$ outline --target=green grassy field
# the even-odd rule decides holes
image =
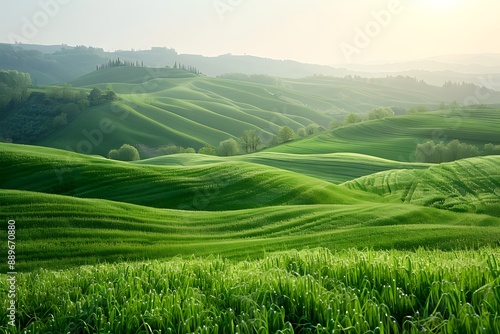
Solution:
[[[260,260],[234,262],[218,257],[211,257],[90,266],[56,272],[44,270],[18,275],[20,311],[18,332],[35,333],[315,333],[497,333],[500,329],[500,309],[498,249],[447,252],[419,250],[415,252],[346,250],[332,253],[323,249],[297,252],[291,251],[272,255]],[[7,321],[7,303],[2,298],[0,316],[3,325]],[[6,279],[0,279],[1,291],[8,289]],[[2,329],[12,331],[12,327],[3,326]]]
[[[251,127],[264,139],[272,137],[282,125],[300,128],[313,122],[326,126],[333,115],[340,115],[348,110],[365,112],[381,105],[430,105],[438,100],[430,90],[409,91],[372,84],[318,77],[295,80],[284,79],[273,85],[195,76],[182,70],[137,68],[112,68],[94,72],[72,83],[84,89],[111,84],[122,100],[86,109],[71,124],[40,143],[48,147],[0,143],[0,221],[15,220],[17,288],[16,328],[8,327],[7,265],[0,275],[0,332],[37,333],[470,333],[495,333],[500,331],[500,232],[500,156],[477,157],[443,164],[415,163],[415,145],[427,140],[446,141],[454,139],[481,146],[487,143],[499,144],[500,111],[469,108],[393,117],[344,127],[251,154],[230,157],[178,154],[131,162],[112,161],[101,156],[125,143],[157,146],[171,143],[196,148],[240,135]],[[5,241],[12,228],[0,230]],[[8,255],[7,242],[1,248]]]
[[[332,118],[342,119],[349,112],[365,113],[381,106],[397,106],[405,108],[415,105],[437,106],[443,100],[429,92],[414,92],[388,86],[331,78],[306,78],[298,80],[281,79],[279,86],[218,78],[199,77],[181,70],[132,67],[116,67],[93,72],[71,83],[75,87],[86,89],[97,87],[104,89],[110,84],[121,100],[113,103],[89,108],[63,129],[36,143],[45,146],[72,150],[80,153],[106,155],[111,149],[119,147],[125,143],[155,147],[171,144],[198,149],[205,145],[217,146],[220,142],[229,138],[239,138],[246,129],[257,129],[265,144],[269,144],[282,126],[289,126],[295,130],[313,123],[327,128]],[[103,119],[111,123],[112,130],[100,138],[94,130],[100,130]],[[378,156],[367,152],[345,150],[335,151],[322,149],[315,143],[314,151],[318,153],[351,152]],[[286,149],[287,153],[310,153],[311,148],[302,151],[302,147],[297,150]],[[93,139],[84,133],[94,133]],[[399,160],[392,156],[388,159]]]
[[[0,196],[2,203],[1,220],[15,219],[17,228],[19,270],[32,270],[36,268],[60,269],[72,266],[107,261],[111,262],[124,260],[163,259],[179,255],[202,255],[217,254],[238,260],[262,257],[265,252],[312,247],[326,247],[335,251],[351,247],[360,248],[413,250],[422,247],[447,250],[475,248],[485,246],[496,246],[500,244],[500,236],[497,232],[500,225],[500,218],[484,215],[456,213],[448,211],[405,204],[373,203],[346,205],[306,205],[274,206],[262,208],[213,212],[158,209],[99,199],[86,199],[24,191],[2,190]]]
[[[0,144],[3,173],[0,180],[3,207],[2,218],[19,220],[19,234],[24,241],[21,247],[26,247],[20,256],[27,269],[47,265],[57,260],[64,266],[104,260],[115,261],[119,259],[165,258],[177,255],[205,255],[214,253],[237,259],[259,257],[266,251],[286,250],[291,248],[324,247],[335,249],[358,247],[413,249],[420,247],[447,249],[498,245],[500,238],[495,232],[500,222],[493,212],[498,199],[487,190],[498,183],[496,169],[498,157],[477,158],[420,170],[408,170],[407,183],[415,173],[437,174],[431,170],[450,165],[460,166],[470,174],[458,176],[463,182],[476,185],[474,191],[484,204],[488,200],[484,215],[475,214],[477,207],[465,207],[471,214],[453,212],[425,207],[426,203],[416,202],[419,206],[402,203],[398,196],[387,196],[376,189],[352,185],[371,184],[360,180],[378,177],[379,173],[353,180],[344,185],[337,185],[315,178],[259,164],[222,159],[191,155],[178,155],[178,159],[186,158],[186,163],[193,166],[151,165],[156,162],[161,164],[172,157],[159,158],[141,163],[125,163],[53,149],[11,144]],[[490,174],[480,181],[468,166],[475,164]],[[397,178],[388,180],[389,187],[400,185]],[[363,157],[367,161],[379,161],[374,158]],[[485,161],[482,168],[478,161]]]
[[[350,181],[345,184],[348,188],[366,191],[388,197],[394,197],[399,199],[403,202],[446,209],[455,211],[472,212],[483,212],[500,217],[500,155],[459,160],[454,162],[436,165],[425,170],[395,170],[374,174]]]
[[[269,152],[260,152],[252,154],[231,157],[229,158],[225,157],[207,156],[195,154],[179,154],[164,156],[138,161],[137,164],[146,165],[177,166],[196,166],[231,161],[249,162],[295,172],[337,184],[345,182],[363,176],[372,174],[378,172],[396,169],[425,169],[431,166],[431,164],[421,163],[407,163],[389,160],[366,155],[346,153],[322,154],[292,154]]]
[[[341,187],[321,180],[271,167],[246,162],[228,161],[190,167],[140,165],[114,161],[98,157],[91,157],[54,149],[4,144],[0,144],[1,154],[0,159],[4,172],[0,177],[0,188],[33,191],[89,198],[99,198],[153,207],[194,210],[230,210],[279,205],[320,204],[354,204],[369,200],[377,202],[383,200],[378,196]]]
[[[188,72],[169,69],[137,68],[117,67],[94,72],[73,82],[73,86],[91,89],[97,86],[104,89],[110,84],[122,100],[113,103],[90,108],[61,131],[41,141],[41,145],[72,150],[82,153],[106,155],[109,150],[120,146],[124,143],[141,144],[153,147],[170,144],[198,149],[207,144],[215,146],[225,139],[240,137],[245,130],[256,129],[266,142],[270,142],[281,126],[287,125],[297,129],[313,123],[327,126],[331,119],[320,110],[316,110],[301,103],[286,101],[269,92],[266,85],[195,76]],[[96,145],[91,141],[91,148],[77,147],[80,142],[89,140],[82,132],[100,128],[100,122],[104,119],[111,120],[114,130]]]
[[[375,156],[391,160],[415,162],[414,154],[417,144],[430,140],[447,142],[456,139],[467,143],[481,146],[488,143],[499,143],[500,113],[498,109],[458,109],[454,111],[438,111],[415,115],[401,116],[365,122],[339,128],[331,132],[302,140],[293,142],[268,149],[267,151],[295,154],[320,154],[344,152],[349,153],[356,153]]]

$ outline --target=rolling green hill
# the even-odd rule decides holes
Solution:
[[[495,245],[500,239],[495,231],[500,224],[499,217],[426,208],[415,194],[444,193],[449,189],[418,189],[410,202],[424,206],[400,203],[397,196],[382,197],[386,194],[360,185],[362,178],[342,186],[272,167],[241,161],[216,161],[190,166],[160,166],[119,162],[54,149],[12,144],[0,144],[2,173],[0,177],[0,195],[2,203],[1,219],[15,219],[18,223],[18,237],[23,240],[20,250],[20,262],[27,266],[48,264],[58,258],[63,266],[105,260],[159,258],[188,254],[207,255],[213,253],[235,258],[254,257],[266,251],[319,246],[334,249],[357,247],[412,249],[421,246],[445,249],[483,245]],[[498,184],[498,156],[456,162],[467,174],[457,176],[468,189],[473,186],[480,203],[498,203],[498,198],[487,194],[488,189]],[[407,170],[407,174],[421,173],[434,176],[433,170],[449,170],[452,164],[444,164],[424,170]],[[452,179],[455,171],[451,170],[446,174],[442,173],[442,183]],[[392,188],[399,184],[399,177],[388,181]],[[481,171],[490,175],[479,180],[476,174]],[[381,174],[363,177],[368,180]]]
[[[495,244],[499,240],[491,230],[498,227],[500,220],[492,216],[453,212],[425,207],[427,197],[419,198],[416,194],[444,194],[451,191],[437,183],[434,188],[413,189],[409,202],[423,206],[399,203],[398,191],[389,196],[374,187],[380,183],[385,187],[410,186],[411,178],[402,176],[419,173],[437,178],[436,170],[443,170],[441,181],[460,179],[464,188],[477,195],[479,205],[499,203],[498,198],[487,193],[491,187],[498,186],[498,157],[478,158],[430,167],[424,170],[406,170],[385,172],[394,177],[369,187],[371,178],[378,179],[384,172],[370,175],[340,186],[315,178],[260,164],[193,155],[182,155],[153,159],[139,163],[118,162],[54,149],[12,144],[0,144],[2,173],[0,179],[3,218],[19,221],[19,236],[24,242],[26,261],[49,261],[60,258],[75,264],[102,259],[167,257],[182,254],[204,255],[218,253],[231,257],[256,256],[266,250],[281,250],[311,246],[321,246],[337,249],[348,247],[402,248],[407,249],[422,246],[448,248],[463,242],[463,246]],[[157,165],[174,158],[190,166]],[[365,162],[378,162],[391,166],[391,162],[363,157]],[[356,155],[340,155],[345,164]],[[451,195],[455,204],[460,204],[460,198]],[[458,175],[456,170],[459,166],[466,174]],[[467,203],[477,205],[467,196]]]
[[[366,191],[389,197],[399,198],[402,202],[457,211],[470,212],[480,212],[500,216],[500,156],[490,156],[486,157],[470,158],[433,166],[426,170],[396,170],[378,173],[350,181],[344,184],[348,188]]]
[[[261,152],[227,158],[227,157],[206,156],[198,154],[178,154],[158,157],[139,161],[134,163],[141,164],[171,166],[196,166],[228,161],[236,161],[249,162],[278,168],[291,171],[323,180],[337,184],[345,182],[363,176],[386,170],[399,169],[424,169],[430,167],[432,164],[418,163],[406,163],[378,158],[376,157],[358,154],[343,153],[325,154],[292,154],[268,152]]]
[[[81,153],[106,155],[110,149],[119,147],[125,143],[155,147],[171,144],[198,149],[205,145],[217,146],[220,142],[229,138],[239,138],[245,130],[256,129],[265,144],[269,144],[280,128],[286,125],[295,130],[313,123],[326,127],[333,118],[342,119],[349,112],[359,112],[364,113],[384,105],[406,108],[415,105],[437,106],[442,99],[432,91],[413,91],[389,86],[379,83],[371,83],[333,78],[276,79],[275,84],[218,78],[200,77],[188,72],[179,70],[121,66],[92,72],[72,82],[73,86],[88,89],[95,87],[104,89],[110,85],[120,97],[119,101],[88,109],[62,130],[36,144],[52,147],[73,150]],[[309,148],[300,146],[294,149],[296,142],[290,147],[276,149],[288,153],[320,153],[351,152],[350,146],[338,151],[322,148],[323,142],[333,140],[327,136]],[[112,131],[101,138],[96,135],[93,141],[86,133],[100,130],[102,120],[112,124]],[[417,137],[429,138],[433,133],[422,129],[423,133],[407,133],[411,141]],[[458,115],[450,115],[444,120],[448,127],[456,127]],[[389,122],[388,127],[400,127],[409,120],[402,119],[393,124]],[[416,126],[436,126],[436,118]],[[378,156],[365,150],[352,152]],[[394,160],[399,160],[393,156],[381,156]],[[403,139],[402,146],[408,145]]]
[[[18,270],[29,270],[40,267],[59,268],[105,261],[156,259],[177,256],[220,254],[225,257],[240,259],[261,257],[265,252],[321,246],[332,249],[363,248],[385,249],[389,248],[410,250],[421,247],[436,248],[445,250],[500,244],[500,236],[497,232],[500,225],[500,219],[484,215],[465,214],[404,204],[311,205],[301,206],[278,206],[254,209],[217,212],[200,212],[158,209],[97,199],[81,199],[72,197],[4,189],[0,191],[2,206],[0,216],[1,220],[16,219],[18,246]]]
[[[152,79],[171,78],[190,78],[197,77],[197,75],[184,70],[165,68],[155,68],[124,66],[117,66],[94,71],[82,76],[75,80],[71,81],[72,86],[78,87],[96,85],[107,83],[114,84],[112,83],[124,84],[119,86],[125,86],[125,84],[142,84]]]
[[[415,161],[414,155],[417,144],[428,140],[447,141],[458,139],[462,142],[481,146],[488,143],[499,143],[500,115],[500,109],[457,109],[453,111],[439,111],[413,115],[401,116],[365,122],[339,128],[329,133],[293,142],[268,149],[267,151],[296,154],[319,154],[345,152],[371,155],[387,159],[401,161]]]
[[[265,142],[270,142],[281,126],[288,125],[295,129],[314,123],[324,126],[328,125],[330,118],[320,111],[315,110],[300,103],[285,101],[269,92],[266,85],[194,76],[188,72],[170,69],[155,69],[135,67],[116,67],[97,71],[89,74],[72,83],[75,86],[89,89],[97,86],[104,89],[110,84],[122,100],[113,103],[89,108],[61,131],[41,141],[39,145],[73,150],[81,153],[107,155],[110,149],[116,148],[125,143],[134,145],[141,144],[153,147],[170,144],[198,149],[207,144],[216,146],[223,140],[240,137],[245,130],[256,129]],[[95,136],[95,141],[84,134],[93,131],[101,131],[102,137]],[[101,123],[104,119],[112,129],[107,133],[101,130]]]
[[[8,223],[0,231],[6,263],[0,278],[0,332],[49,333],[335,333],[339,332],[374,333],[497,333],[500,329],[498,311],[500,303],[500,156],[475,157],[442,164],[415,163],[415,147],[424,141],[447,142],[454,139],[480,147],[488,143],[500,145],[500,110],[479,106],[385,118],[342,127],[247,155],[221,157],[196,154],[177,154],[128,163],[102,158],[126,142],[147,152],[168,144],[198,148],[241,136],[245,130],[256,130],[266,146],[275,145],[274,137],[284,125],[296,130],[314,123],[326,128],[332,119],[340,120],[349,112],[364,114],[379,106],[393,106],[400,116],[411,106],[432,106],[479,91],[475,85],[430,86],[409,77],[378,79],[315,77],[292,79],[231,74],[213,79],[177,69],[119,66],[97,70],[70,82],[75,88],[31,87],[32,97],[6,104],[0,119],[3,131],[25,125],[25,136],[10,137],[0,132],[0,140],[32,143],[40,146],[0,143],[0,220]],[[43,81],[54,82],[61,78],[72,78],[109,52],[86,47],[70,48],[50,55],[0,45],[0,58],[6,67],[19,62]],[[144,56],[165,61],[181,56],[173,50],[158,48],[138,53],[122,51],[118,55]],[[319,67],[260,59],[256,64],[305,70]],[[95,87],[116,92],[105,99],[86,95]],[[254,59],[228,56],[217,58],[216,64]],[[490,102],[499,99],[500,93],[489,91]],[[14,315],[16,328],[7,325]]]
[[[353,204],[368,200],[373,201],[380,201],[379,196],[357,191],[353,191],[321,180],[271,167],[244,162],[233,162],[229,161],[190,167],[157,166],[141,165],[119,162],[97,157],[91,157],[54,149],[0,143],[1,154],[0,161],[3,171],[0,177],[0,188],[32,191],[88,198],[98,198],[143,205],[151,207],[196,210],[229,210],[278,205],[319,204]]]

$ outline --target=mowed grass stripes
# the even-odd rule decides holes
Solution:
[[[316,204],[354,204],[366,201],[382,201],[382,197],[363,192],[350,190],[321,180],[271,167],[244,162],[233,162],[229,161],[192,167],[140,165],[81,155],[60,150],[20,145],[0,144],[2,172],[0,176],[0,188],[32,191],[73,196],[85,198],[99,198],[153,207],[192,210],[230,210],[279,205]]]
[[[465,143],[477,145],[481,148],[486,143],[500,144],[500,111],[496,109],[458,109],[454,111],[446,111],[432,112],[415,115],[400,116],[365,122],[339,128],[328,133],[274,147],[266,151],[275,152],[299,154],[354,153],[376,156],[381,158],[405,162],[415,162],[416,144],[431,140],[448,142],[455,139]]]
[[[111,261],[167,258],[177,256],[220,254],[225,257],[240,259],[261,257],[265,252],[312,247],[325,247],[331,249],[343,249],[348,247],[383,249],[415,249],[421,247],[444,249],[470,248],[489,245],[500,245],[500,236],[496,232],[500,225],[500,219],[486,215],[464,214],[404,204],[315,205],[301,206],[284,206],[221,212],[193,211],[158,209],[98,199],[81,199],[72,197],[13,190],[0,190],[0,199],[3,204],[0,219],[5,220],[12,219],[16,220],[17,256],[19,270],[31,270],[39,266],[57,268],[101,261]]]
[[[459,160],[454,162],[436,165],[424,170],[397,170],[382,172],[352,180],[343,184],[348,188],[366,191],[384,196],[397,198],[403,202],[462,212],[480,212],[500,216],[500,156],[488,156]]]
[[[142,160],[134,163],[145,165],[176,166],[194,166],[231,161],[236,161],[249,162],[291,171],[323,180],[336,184],[342,183],[363,176],[368,175],[382,171],[397,169],[425,169],[433,165],[432,164],[420,163],[408,163],[384,159],[366,155],[346,153],[320,154],[292,154],[272,152],[260,152],[245,155],[230,157],[225,157],[207,156],[195,154],[178,154]]]

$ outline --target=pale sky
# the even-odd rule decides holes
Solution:
[[[420,59],[440,55],[469,53],[500,53],[500,18],[500,1],[494,0],[247,0],[39,0],[2,0],[0,15],[0,42],[18,42],[38,44],[60,44],[93,46],[109,50],[149,49],[153,46],[173,47],[177,52],[213,56],[229,53],[253,55],[277,59],[290,59],[303,62],[331,65]]]

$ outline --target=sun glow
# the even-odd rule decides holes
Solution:
[[[450,9],[455,8],[459,6],[463,3],[463,0],[426,0],[426,2],[429,7],[433,7],[437,9]]]

